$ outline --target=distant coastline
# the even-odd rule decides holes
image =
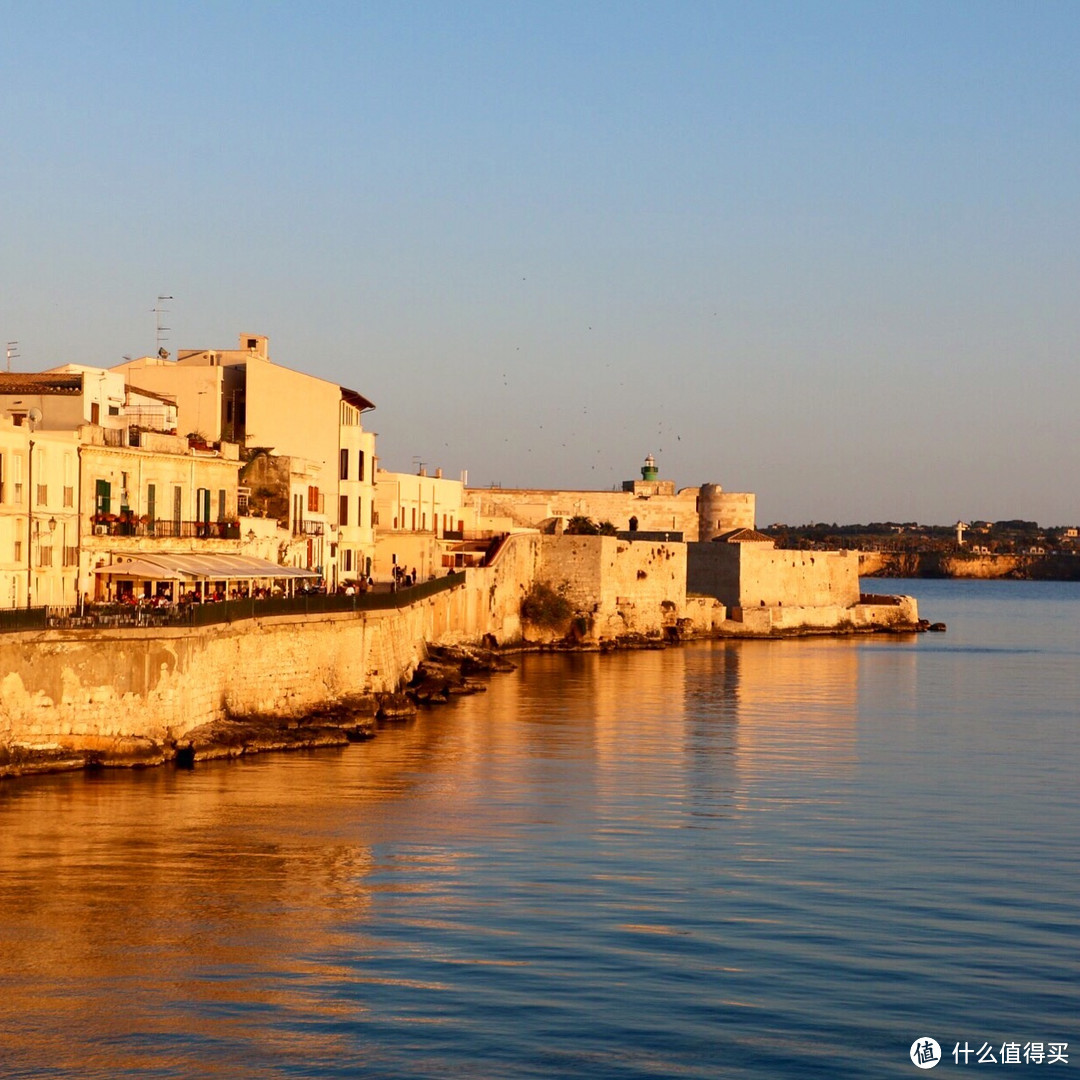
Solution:
[[[1070,554],[977,554],[964,551],[952,552],[929,551],[879,552],[859,552],[860,577],[915,578],[998,579],[1080,581],[1080,557]]]

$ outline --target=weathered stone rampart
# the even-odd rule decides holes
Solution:
[[[631,541],[604,536],[563,535],[540,537],[538,578],[563,593],[576,610],[588,615],[588,636],[594,639],[615,638],[626,635],[655,634],[674,624],[684,611],[686,596],[686,544],[649,541]]]
[[[521,527],[539,527],[553,519],[585,516],[597,522],[610,521],[619,531],[666,532],[680,533],[685,541],[696,541],[703,532],[710,537],[722,532],[755,526],[756,498],[752,493],[725,492],[717,485],[709,484],[701,488],[688,486],[672,494],[639,495],[631,491],[606,491],[515,489],[470,489],[465,493],[468,503],[480,517]]]
[[[757,568],[742,605],[726,603],[721,591],[687,598],[687,545],[593,536],[511,535],[492,565],[469,571],[465,582],[397,609],[255,619],[207,627],[25,632],[0,636],[0,776],[13,758],[98,752],[106,759],[132,745],[166,752],[193,730],[237,716],[294,719],[401,687],[425,656],[427,644],[463,644],[492,638],[500,645],[522,640],[521,600],[535,581],[561,591],[588,622],[587,636],[596,641],[636,635],[657,636],[669,630],[742,635],[856,630],[912,625],[917,617],[912,600],[858,605],[844,586],[848,561],[837,560],[838,577],[815,552],[815,572],[799,580],[799,553],[751,549],[711,558],[744,559]],[[786,602],[761,604],[775,587]],[[725,545],[691,545],[718,550]]]
[[[758,544],[708,542],[688,545],[688,592],[711,596],[730,607],[752,607],[848,608],[857,603],[860,595],[858,554],[853,552],[816,552],[780,549]]]
[[[94,633],[51,631],[0,637],[0,661],[6,674],[0,682],[0,746],[87,748],[109,739],[148,739],[161,744],[172,742],[197,727],[234,715],[296,717],[361,694],[392,690],[419,663],[428,631],[437,625],[441,596],[398,611],[250,621],[198,629],[113,630]]]

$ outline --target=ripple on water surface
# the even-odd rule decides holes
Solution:
[[[0,938],[6,957],[4,1075],[532,1077],[911,1076],[908,1047],[918,1034],[952,1042],[1070,1039],[1076,1015],[1077,792],[1076,655],[1053,600],[1052,635],[1010,641],[978,596],[937,594],[933,614],[951,624],[945,639],[713,643],[656,653],[524,658],[520,671],[493,679],[488,693],[381,731],[376,741],[344,749],[213,764],[193,771],[42,778],[0,787]],[[1013,626],[1040,625],[1028,609]]]

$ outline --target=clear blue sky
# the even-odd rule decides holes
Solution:
[[[680,486],[708,481],[758,493],[759,523],[1025,517],[1047,524],[1080,523],[1076,402],[1080,399],[1080,4],[1073,2],[733,3],[468,3],[0,3],[1,340],[19,340],[22,371],[69,361],[108,365],[155,349],[154,300],[171,293],[168,348],[232,346],[240,332],[268,333],[274,360],[357,388],[379,406],[369,417],[386,467],[410,470],[415,458],[483,484],[605,488],[633,475],[648,451]]]

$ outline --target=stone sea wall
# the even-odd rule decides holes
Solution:
[[[529,638],[531,629],[521,623],[521,599],[538,580],[564,592],[589,625],[587,639],[598,645],[625,637],[658,637],[672,632],[747,636],[905,627],[917,620],[913,601],[893,600],[883,604],[727,607],[715,597],[686,597],[686,545],[628,541],[607,537],[517,535],[510,537],[491,566],[469,571],[465,583],[393,610],[263,618],[206,627],[25,632],[0,635],[0,775],[32,770],[35,759],[47,767],[75,767],[95,758],[150,762],[172,756],[192,732],[236,718],[271,718],[280,725],[297,724],[312,714],[367,708],[370,720],[374,695],[391,694],[408,681],[427,654],[428,645],[513,644]]]
[[[429,601],[401,611],[252,621],[197,629],[128,629],[87,633],[56,631],[4,635],[0,641],[0,745],[23,750],[57,748],[79,751],[104,747],[112,740],[146,740],[161,745],[173,743],[197,727],[233,716],[269,716],[292,718],[365,694],[393,690],[421,659],[425,629],[431,624],[434,604]]]

